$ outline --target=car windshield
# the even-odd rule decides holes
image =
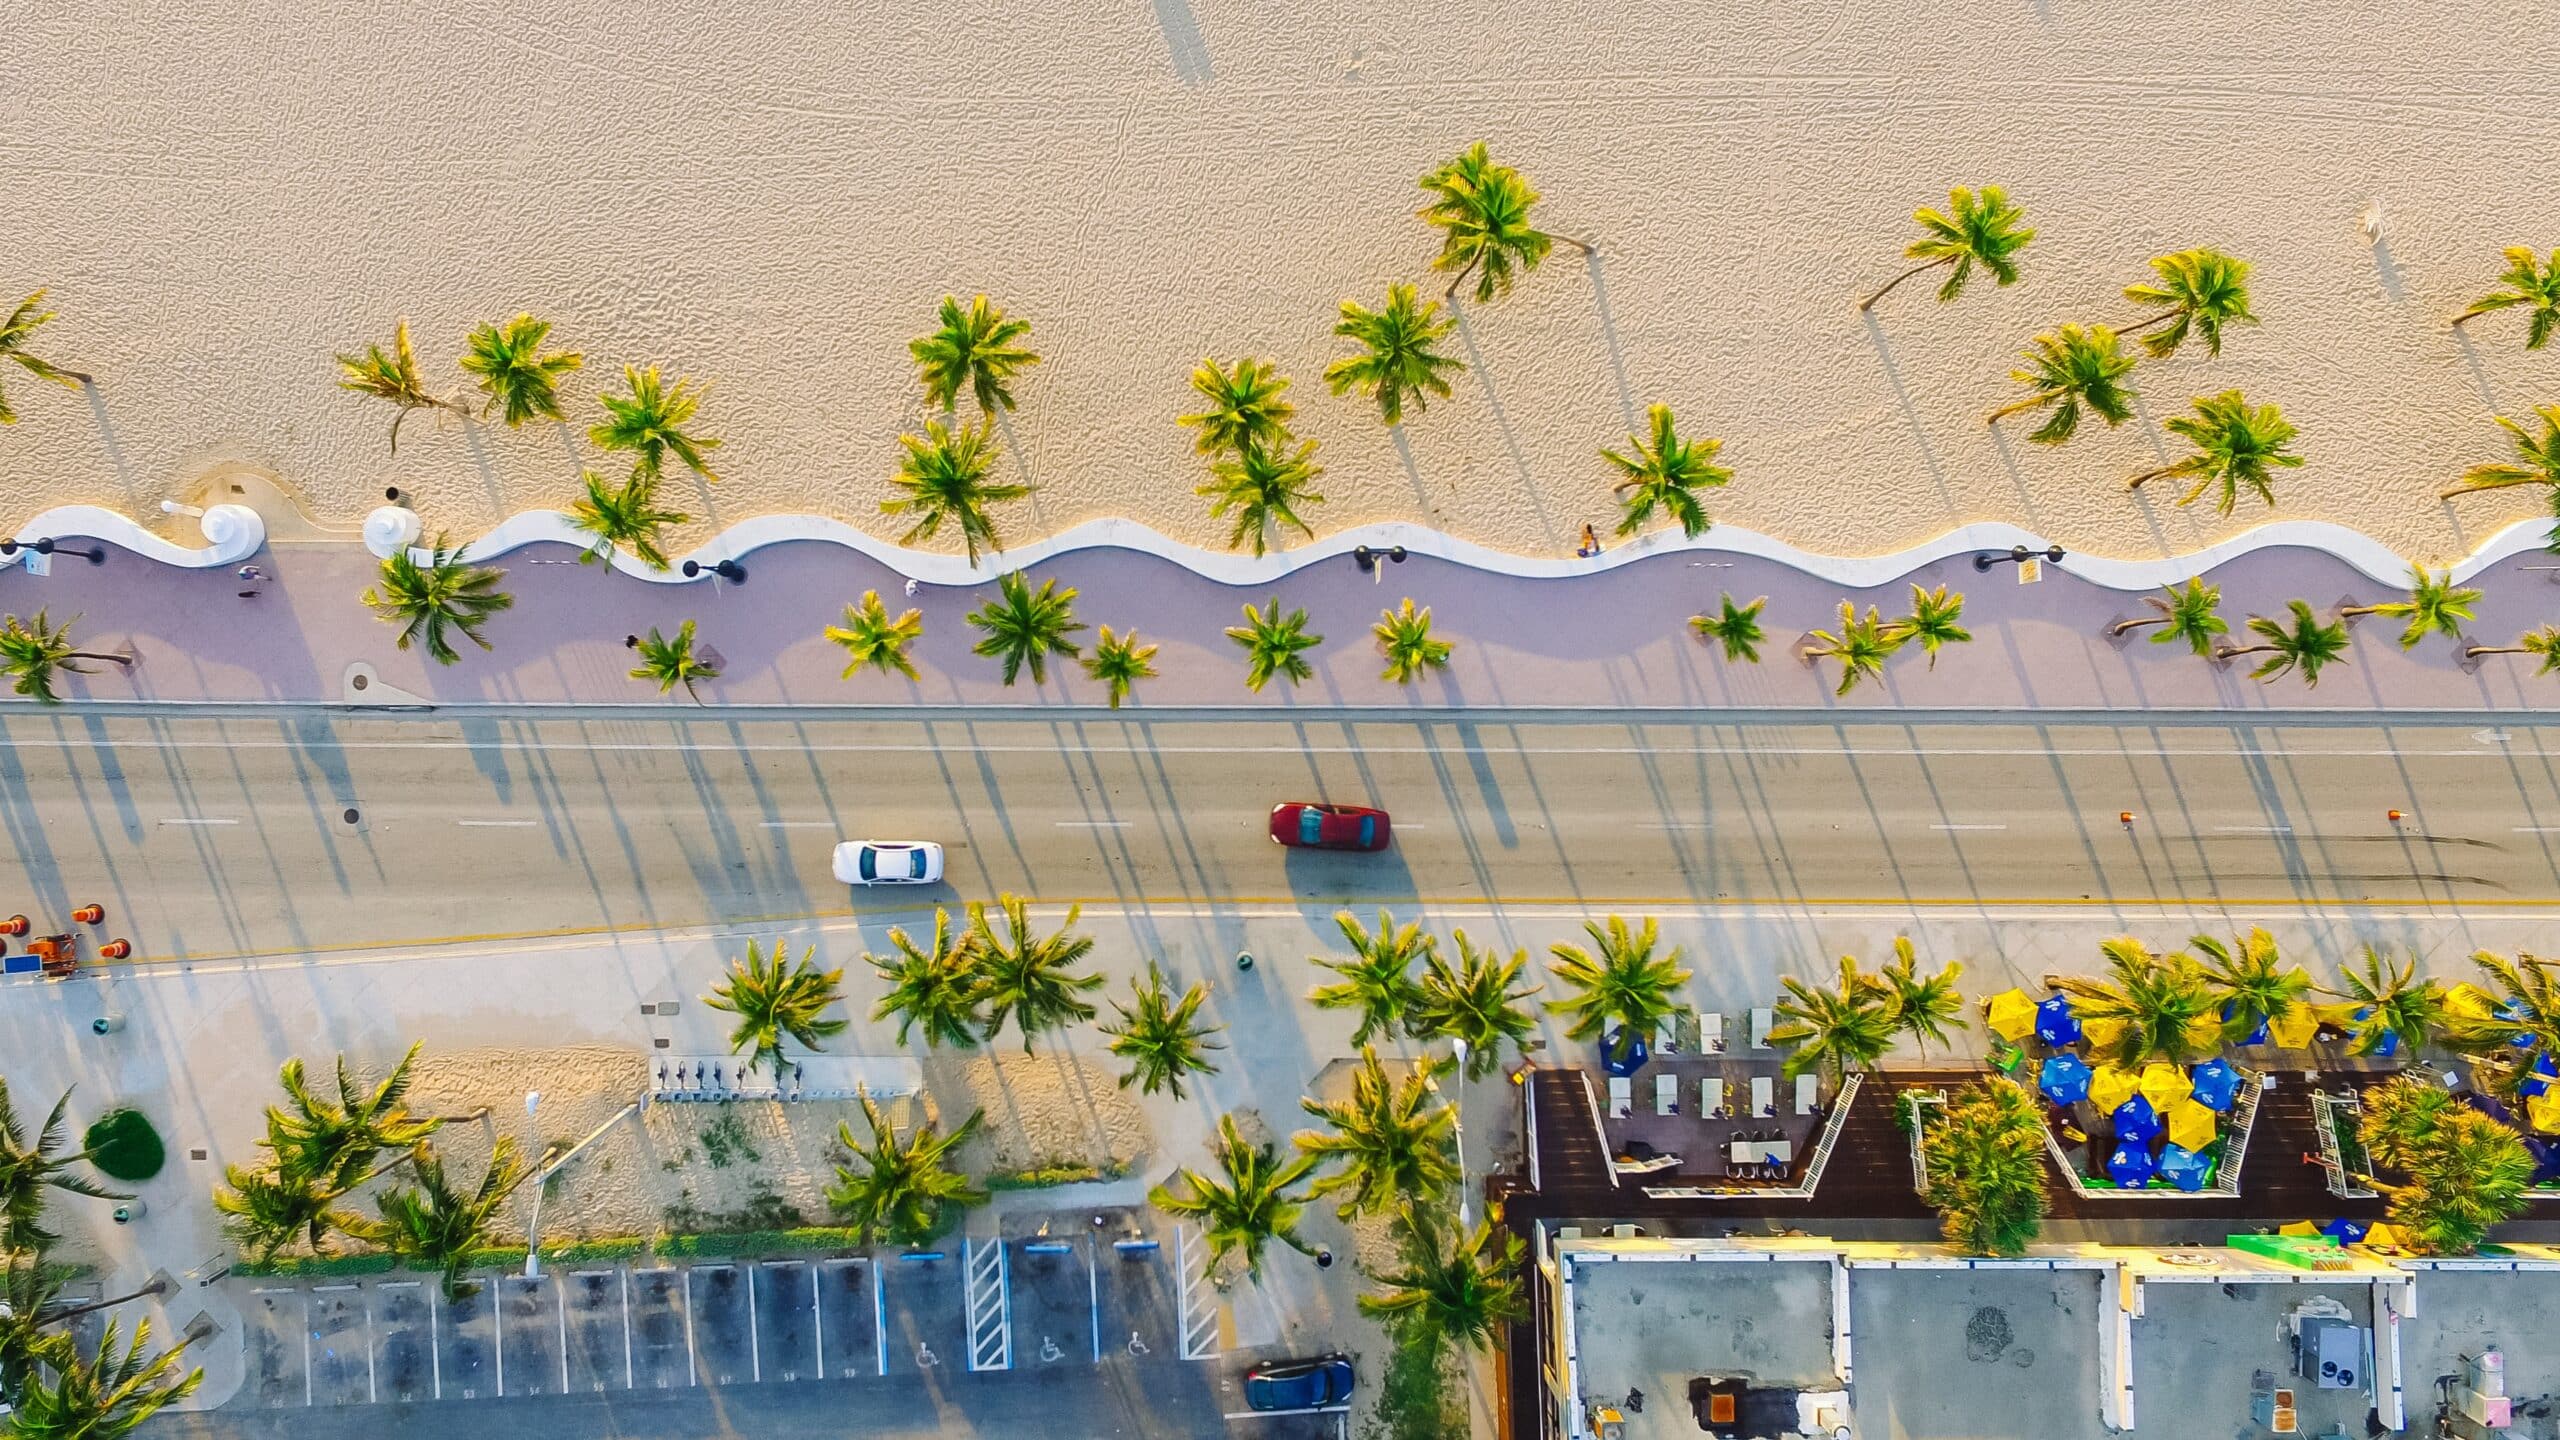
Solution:
[[[925,853],[921,848],[909,853],[909,877],[920,881],[925,878],[927,865]]]
[[[867,881],[876,879],[876,852],[866,845],[858,851],[857,870],[861,878]]]
[[[1317,811],[1311,808],[1299,811],[1299,832],[1301,843],[1310,844],[1320,843],[1322,836],[1322,815]]]

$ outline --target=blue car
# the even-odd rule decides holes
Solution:
[[[1351,1362],[1341,1354],[1318,1357],[1271,1362],[1253,1367],[1245,1375],[1245,1393],[1249,1408],[1258,1411],[1311,1410],[1346,1404],[1357,1380]]]

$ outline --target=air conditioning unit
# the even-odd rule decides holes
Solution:
[[[2480,1431],[2505,1431],[2512,1426],[2511,1401],[2507,1395],[2502,1352],[2491,1350],[2466,1358],[2460,1381],[2451,1391],[2454,1410]]]
[[[2363,1327],[2329,1317],[2306,1317],[2301,1323],[2296,1342],[2296,1370],[2300,1378],[2311,1380],[2317,1389],[2361,1389],[2367,1387],[2366,1357],[2370,1349],[2369,1331]]]

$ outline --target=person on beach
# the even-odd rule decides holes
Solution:
[[[1594,526],[1587,522],[1582,531],[1581,547],[1575,552],[1579,558],[1593,558],[1602,552],[1602,546]]]

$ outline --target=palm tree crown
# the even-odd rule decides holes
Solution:
[[[909,342],[929,404],[948,412],[955,408],[958,395],[965,386],[972,393],[981,411],[991,416],[996,410],[1015,408],[1007,382],[1041,358],[1013,342],[1030,333],[1030,322],[1009,318],[981,292],[964,313],[955,296],[946,294],[941,301],[937,331]]]
[[[2200,956],[2204,980],[2218,1001],[2223,1040],[2234,1044],[2255,1033],[2261,1024],[2280,1018],[2306,1002],[2312,986],[2309,974],[2299,966],[2283,966],[2273,937],[2263,927],[2254,927],[2227,943],[2207,934],[2194,936],[2191,943]]]
[[[33,375],[74,389],[91,378],[86,374],[57,367],[28,352],[24,347],[27,341],[39,327],[54,318],[54,313],[40,308],[48,291],[39,289],[20,303],[0,325],[0,359],[6,359]],[[0,392],[0,424],[15,424],[17,414],[8,404],[5,392]]]
[[[1984,186],[1978,191],[1960,187],[1951,189],[1946,213],[1926,206],[1913,213],[1925,233],[1906,248],[1906,257],[1923,262],[1899,274],[1859,304],[1864,312],[1906,279],[1933,268],[1951,267],[1936,296],[1943,303],[1961,295],[1978,265],[2003,287],[2018,279],[2017,256],[2034,237],[2036,231],[2023,227],[2023,210],[2010,202],[2002,186]]]
[[[1424,997],[1411,972],[1415,962],[1435,955],[1437,943],[1414,922],[1398,926],[1389,912],[1381,908],[1374,932],[1363,927],[1358,917],[1346,908],[1333,918],[1352,952],[1348,960],[1317,956],[1310,962],[1343,978],[1311,990],[1308,1000],[1319,1009],[1358,1011],[1361,1018],[1350,1043],[1365,1047],[1376,1034],[1392,1035],[1410,1025]]]
[[[387,352],[378,344],[369,345],[363,354],[340,353],[333,357],[340,370],[339,388],[386,401],[397,408],[390,435],[390,451],[396,456],[397,431],[409,412],[422,408],[450,410],[458,414],[467,414],[460,405],[427,391],[412,345],[407,321],[403,318],[396,321],[392,348]],[[19,319],[36,300],[30,299],[0,332],[0,352],[24,365],[32,358],[10,352],[5,340],[16,331]],[[15,420],[4,401],[0,401],[0,422]],[[49,312],[37,321],[50,318]]]
[[[1446,398],[1452,393],[1447,375],[1463,368],[1462,362],[1438,351],[1455,322],[1441,315],[1440,302],[1417,303],[1415,287],[1409,284],[1392,284],[1384,310],[1371,311],[1351,300],[1343,300],[1334,334],[1357,343],[1361,351],[1329,363],[1322,377],[1337,396],[1357,389],[1374,397],[1386,425],[1399,425],[1408,404],[1418,414],[1427,409],[1426,395]]]
[[[1913,583],[1911,613],[1893,624],[1903,642],[1917,641],[1929,656],[1929,668],[1933,669],[1939,650],[1947,644],[1970,642],[1973,637],[1960,623],[1965,596],[1952,593],[1943,584],[1931,591]]]
[[[522,312],[502,325],[485,324],[472,331],[459,366],[473,375],[486,399],[482,414],[499,413],[511,429],[536,416],[556,420],[563,418],[555,389],[558,378],[582,367],[583,355],[577,352],[543,353],[542,346],[551,324]]]
[[[698,388],[681,375],[671,386],[664,382],[656,365],[624,367],[625,393],[606,392],[598,398],[610,418],[588,431],[591,442],[604,449],[634,453],[640,468],[653,477],[661,474],[664,457],[671,454],[707,481],[717,483],[719,477],[708,468],[703,457],[722,443],[719,439],[688,431],[708,386]]]
[[[1072,970],[1094,949],[1093,937],[1075,932],[1081,906],[1070,906],[1057,932],[1041,936],[1027,921],[1024,898],[1008,894],[1000,897],[997,905],[1007,924],[999,935],[983,903],[971,903],[969,911],[988,1011],[984,1037],[993,1041],[1010,1019],[1019,1031],[1025,1053],[1030,1053],[1035,1033],[1093,1019],[1098,1009],[1080,996],[1105,984],[1104,977]]]
[[[2299,432],[2273,404],[2251,408],[2239,390],[2194,400],[2195,415],[2171,417],[2165,428],[2192,441],[2197,452],[2173,464],[2137,474],[2126,487],[2134,490],[2151,479],[2166,477],[2193,478],[2195,483],[2175,502],[2183,507],[2211,488],[2218,488],[2217,510],[2228,516],[2244,488],[2272,506],[2271,469],[2300,467],[2304,460],[2287,449]]]
[[[689,514],[657,508],[656,478],[640,467],[617,489],[591,469],[581,470],[584,496],[574,504],[569,517],[574,528],[596,536],[596,541],[581,557],[581,564],[610,560],[618,546],[627,545],[640,560],[654,570],[663,571],[670,567],[660,539],[665,528],[690,522]]]
[[[497,588],[504,574],[496,568],[469,564],[440,535],[422,565],[414,548],[404,546],[382,561],[378,583],[364,592],[362,602],[386,622],[402,626],[395,648],[405,651],[420,639],[435,662],[450,666],[461,659],[450,638],[457,634],[486,651],[493,648],[480,631],[489,618],[512,607],[513,597]]]
[[[1399,683],[1411,683],[1427,672],[1446,668],[1454,650],[1454,643],[1434,638],[1431,633],[1432,610],[1427,606],[1417,610],[1411,597],[1406,597],[1398,609],[1385,610],[1372,631],[1387,662],[1380,678]]]
[[[1781,978],[1782,995],[1774,1010],[1779,1023],[1768,1033],[1769,1042],[1788,1048],[1781,1070],[1789,1078],[1817,1069],[1829,1073],[1835,1085],[1844,1082],[1850,1070],[1870,1068],[1891,1046],[1896,1028],[1890,993],[1879,979],[1862,974],[1854,958],[1843,955],[1839,962],[1839,984],[1833,988],[1789,976]]]
[[[1269,532],[1276,527],[1294,528],[1311,539],[1314,532],[1298,512],[1298,507],[1323,503],[1324,497],[1309,488],[1324,470],[1313,462],[1317,442],[1306,441],[1289,451],[1287,438],[1270,447],[1248,441],[1240,452],[1215,462],[1212,480],[1197,487],[1195,493],[1211,499],[1210,512],[1213,517],[1233,516],[1228,544],[1231,550],[1249,548],[1257,558],[1267,553]]]
[[[911,545],[934,538],[946,524],[958,532],[973,566],[983,549],[1001,551],[1004,546],[987,507],[1031,495],[1030,486],[997,481],[990,476],[996,456],[990,419],[954,432],[940,420],[928,420],[925,436],[902,435],[899,471],[892,482],[901,493],[879,502],[883,514],[913,514],[915,518],[899,543]]]
[[[2536,407],[2543,426],[2538,436],[2506,416],[2493,417],[2511,438],[2518,462],[2489,462],[2468,467],[2460,484],[2442,492],[2443,499],[2483,491],[2537,484],[2555,487],[2555,493],[2560,493],[2560,405]]]
[[[488,1245],[499,1214],[513,1193],[531,1174],[521,1159],[512,1136],[499,1135],[479,1184],[467,1195],[449,1182],[443,1161],[424,1145],[411,1165],[416,1185],[391,1188],[376,1200],[381,1220],[356,1227],[357,1236],[386,1246],[405,1259],[438,1269],[447,1299],[459,1296],[462,1273],[476,1251]]]
[[[849,679],[866,666],[884,673],[897,672],[911,680],[918,679],[918,671],[908,655],[908,648],[920,637],[923,626],[921,611],[912,607],[892,618],[876,590],[867,590],[858,604],[846,606],[843,625],[826,627],[823,637],[845,648],[849,660],[840,678]]]
[[[1303,1212],[1303,1197],[1295,1191],[1316,1164],[1313,1156],[1300,1155],[1281,1163],[1273,1143],[1247,1144],[1231,1112],[1220,1114],[1214,1152],[1220,1174],[1215,1179],[1189,1167],[1178,1168],[1168,1182],[1151,1188],[1148,1202],[1171,1218],[1201,1220],[1211,1265],[1240,1254],[1249,1275],[1259,1278],[1265,1246],[1274,1239],[1304,1253],[1310,1249],[1297,1233]]]
[[[2464,657],[2467,662],[2489,654],[2527,654],[2537,656],[2540,662],[2535,672],[2538,677],[2560,673],[2560,626],[2545,625],[2519,635],[2513,646],[2470,645],[2465,647]]]
[[[2039,1100],[2015,1081],[1995,1076],[1968,1087],[1926,1125],[1926,1202],[1940,1214],[1943,1234],[1961,1253],[2009,1257],[2022,1254],[2038,1233],[2046,1205],[2046,1128]]]
[[[2540,349],[2548,342],[2556,322],[2560,322],[2560,251],[2555,251],[2547,263],[2540,262],[2529,247],[2509,247],[2502,252],[2509,268],[2499,276],[2504,287],[2475,300],[2452,321],[2456,327],[2482,314],[2518,306],[2528,307],[2529,317],[2525,349]]]
[[[2197,248],[2154,256],[2149,262],[2159,281],[2126,287],[2125,298],[2133,303],[2164,308],[2135,322],[2124,333],[2152,332],[2142,337],[2142,345],[2154,358],[2174,355],[2191,332],[2203,341],[2210,355],[2219,356],[2225,325],[2259,323],[2250,309],[2247,285],[2250,263],[2210,248]]]
[[[632,645],[642,662],[629,672],[630,678],[656,683],[662,696],[670,693],[680,683],[699,704],[696,681],[718,678],[721,668],[695,652],[696,621],[684,620],[673,638],[666,637],[654,625],[646,636],[634,636]]]
[[[2228,634],[2228,624],[2217,615],[2221,596],[2218,586],[2207,586],[2199,577],[2192,577],[2185,585],[2164,587],[2164,596],[2144,596],[2142,602],[2157,612],[2156,618],[2134,618],[2115,622],[2110,633],[2121,636],[2139,628],[2161,626],[2149,639],[2155,644],[2186,643],[2197,657],[2210,656],[2220,636]]]
[[[1307,632],[1308,616],[1303,607],[1283,613],[1275,595],[1261,611],[1248,602],[1242,606],[1247,624],[1226,629],[1225,634],[1246,651],[1248,666],[1246,681],[1248,688],[1258,693],[1274,675],[1286,678],[1293,685],[1311,677],[1314,671],[1302,654],[1322,643],[1324,636]]]
[[[1119,1023],[1100,1027],[1111,1039],[1106,1049],[1130,1063],[1131,1068],[1119,1080],[1120,1089],[1135,1085],[1147,1096],[1168,1089],[1176,1100],[1184,1098],[1184,1078],[1190,1074],[1213,1075],[1217,1069],[1204,1052],[1226,1047],[1213,1037],[1222,1027],[1198,1019],[1208,995],[1206,984],[1196,981],[1177,998],[1171,992],[1159,968],[1151,963],[1144,982],[1133,981],[1133,1005],[1111,1000]]]
[[[1590,255],[1594,247],[1584,240],[1540,230],[1531,224],[1531,212],[1539,196],[1516,169],[1491,161],[1484,143],[1480,142],[1421,178],[1418,184],[1431,198],[1417,214],[1443,233],[1441,252],[1431,262],[1434,270],[1454,273],[1445,297],[1452,297],[1470,272],[1476,273],[1475,299],[1481,304],[1509,291],[1516,278],[1537,268],[1558,238]]]
[[[1526,1245],[1517,1235],[1483,1220],[1472,1231],[1445,1234],[1424,1207],[1407,1205],[1399,1231],[1399,1265],[1369,1275],[1382,1289],[1358,1296],[1357,1307],[1413,1342],[1431,1349],[1449,1341],[1479,1351],[1490,1346],[1504,1326],[1525,1318],[1527,1312],[1521,1270]]]
[[[1388,1214],[1407,1201],[1429,1204],[1449,1188],[1462,1184],[1453,1141],[1455,1109],[1441,1101],[1429,1059],[1414,1066],[1400,1083],[1390,1079],[1374,1050],[1363,1045],[1349,1098],[1328,1102],[1302,1098],[1304,1112],[1329,1126],[1329,1131],[1299,1131],[1293,1141],[1301,1152],[1323,1164],[1339,1164],[1341,1168],[1321,1176],[1310,1187],[1310,1199],[1343,1192],[1337,1215],[1345,1220],[1359,1214]]]
[[[267,1108],[267,1142],[280,1176],[312,1182],[332,1195],[359,1185],[384,1153],[406,1153],[425,1143],[442,1122],[412,1115],[404,1105],[421,1045],[415,1042],[379,1081],[368,1085],[352,1072],[343,1053],[335,1058],[334,1097],[314,1092],[299,1057],[288,1058],[278,1073],[286,1104]]]
[[[2076,433],[2084,408],[2113,428],[2132,416],[2135,394],[2124,378],[2135,368],[2135,358],[2122,354],[2119,335],[2108,326],[2066,323],[2057,330],[2036,335],[2022,354],[2028,364],[2010,374],[2030,392],[2023,398],[1990,413],[1989,422],[2030,409],[2048,409],[2044,422],[2027,437],[2034,443],[2058,446]]]
[[[829,1203],[858,1234],[858,1244],[887,1243],[909,1246],[927,1244],[942,1231],[953,1211],[984,1203],[989,1195],[949,1168],[946,1158],[976,1132],[984,1116],[977,1110],[946,1136],[929,1123],[918,1123],[906,1145],[898,1143],[894,1125],[867,1094],[861,1101],[871,1135],[868,1145],[855,1139],[848,1122],[839,1122],[838,1143],[862,1167],[836,1166],[837,1182],[826,1191]]]
[[[1656,403],[1648,408],[1648,436],[1630,435],[1628,454],[1603,447],[1600,454],[1625,477],[1612,487],[1624,507],[1617,534],[1634,535],[1653,519],[1657,509],[1678,522],[1686,538],[1697,538],[1712,525],[1700,498],[1700,491],[1726,486],[1732,479],[1732,470],[1712,463],[1722,444],[1714,438],[1683,442],[1676,434],[1670,407]]]
[[[1213,358],[1204,359],[1190,377],[1191,387],[1210,403],[1207,410],[1179,417],[1179,423],[1200,430],[1194,446],[1201,455],[1240,452],[1253,445],[1272,449],[1285,443],[1295,406],[1283,397],[1290,384],[1270,363],[1247,356],[1238,360],[1230,371]]]
[[[1852,602],[1842,601],[1839,631],[1816,630],[1809,632],[1802,654],[1806,660],[1833,659],[1842,664],[1841,680],[1834,694],[1845,695],[1866,678],[1882,678],[1884,664],[1907,638],[1899,624],[1888,625],[1871,604],[1862,620]]]
[[[1518,983],[1529,959],[1526,948],[1515,948],[1507,961],[1498,949],[1476,947],[1461,928],[1451,935],[1458,958],[1454,964],[1435,947],[1426,947],[1420,979],[1410,1003],[1409,1031],[1417,1037],[1450,1040],[1463,1047],[1461,1072],[1468,1081],[1483,1080],[1500,1067],[1505,1043],[1518,1052],[1533,1032],[1535,1020],[1523,1003],[1538,995],[1537,982]]]
[[[251,1169],[236,1164],[225,1167],[226,1186],[215,1190],[213,1207],[222,1217],[222,1232],[254,1260],[265,1262],[300,1241],[316,1253],[332,1228],[357,1233],[368,1223],[361,1216],[335,1208],[337,1193],[310,1176]]]
[[[2157,955],[2135,940],[2121,936],[2100,942],[2109,967],[2108,980],[2064,976],[2057,985],[2072,1000],[2075,1014],[2085,1023],[2116,1032],[2107,1054],[2118,1064],[2130,1068],[2154,1057],[2183,1065],[2216,1046],[2221,1032],[2216,1001],[2200,965],[2183,951]]]
[[[2462,623],[2474,619],[2473,608],[2483,596],[2480,590],[2454,586],[2448,569],[2431,575],[2423,565],[2412,564],[2409,599],[2359,606],[2349,606],[2338,611],[2341,617],[2376,614],[2407,620],[2400,642],[2402,650],[2412,649],[2431,632],[2460,640]]]
[[[2344,621],[2322,623],[2305,600],[2288,601],[2290,624],[2267,616],[2251,616],[2247,623],[2249,632],[2261,638],[2257,644],[2218,647],[2214,656],[2221,661],[2255,653],[2268,656],[2249,672],[2252,678],[2267,680],[2298,669],[2307,686],[2316,686],[2321,671],[2330,663],[2341,661],[2351,641]]]
[[[892,927],[887,934],[893,953],[887,957],[867,953],[864,958],[889,985],[870,1014],[874,1022],[897,1018],[896,1042],[907,1046],[911,1032],[920,1026],[928,1048],[976,1046],[984,1023],[984,984],[975,929],[964,928],[955,936],[949,910],[937,906],[931,946],[919,946],[903,928]]]
[[[1107,624],[1100,627],[1094,651],[1081,662],[1088,675],[1105,685],[1110,709],[1118,709],[1132,691],[1136,681],[1155,677],[1157,672],[1151,660],[1160,647],[1140,644],[1134,628],[1117,636]]]
[[[0,619],[0,672],[13,676],[15,693],[45,704],[60,703],[53,682],[58,673],[86,674],[91,672],[77,661],[91,659],[130,664],[130,657],[76,649],[67,623],[60,627],[51,626],[47,611],[41,609],[36,616],[24,621],[13,614]]]
[[[1963,1029],[1963,998],[1957,985],[1964,968],[1960,961],[1949,961],[1933,975],[1923,976],[1917,972],[1915,948],[1908,936],[1897,936],[1893,942],[1894,960],[1887,964],[1878,980],[1887,999],[1888,1011],[1897,1032],[1910,1035],[1924,1050],[1929,1042],[1951,1044],[1950,1029]]]
[[[2395,963],[2370,944],[2362,949],[2362,969],[2340,968],[2340,986],[2325,991],[2341,998],[2342,1004],[2323,1008],[2323,1016],[2348,1031],[2351,1054],[2362,1056],[2400,1051],[2413,1058],[2445,1026],[2447,1017],[2444,988],[2433,979],[2419,979],[2414,955]]]
[[[841,1000],[842,968],[820,971],[814,963],[815,945],[809,946],[798,962],[787,962],[787,945],[777,937],[767,953],[760,954],[756,940],[749,939],[743,960],[733,963],[728,977],[704,998],[707,1007],[737,1016],[729,1038],[732,1054],[743,1053],[778,1081],[783,1074],[785,1037],[812,1051],[824,1049],[822,1041],[844,1031],[850,1022],[823,1014]]]
[[[1764,595],[1738,607],[1730,593],[1722,595],[1719,615],[1696,615],[1690,621],[1691,628],[1703,639],[1721,644],[1725,660],[1757,663],[1760,659],[1758,647],[1767,637],[1759,619],[1768,599]]]
[[[1623,918],[1612,914],[1605,923],[1585,921],[1591,948],[1561,942],[1551,946],[1551,973],[1573,993],[1547,1005],[1552,1012],[1571,1017],[1565,1034],[1578,1041],[1598,1037],[1614,1025],[1631,1037],[1649,1034],[1675,1007],[1677,992],[1690,981],[1691,972],[1681,965],[1678,946],[1658,958],[1653,952],[1659,942],[1658,923],[1647,917],[1640,930],[1631,930]]]
[[[18,1399],[10,1434],[30,1440],[122,1440],[159,1412],[193,1394],[204,1378],[201,1368],[175,1375],[188,1342],[146,1358],[151,1329],[148,1318],[139,1318],[126,1341],[116,1320],[104,1326],[95,1360],[85,1359],[76,1347],[64,1346],[47,1359],[49,1374],[31,1377]]]
[[[1021,670],[1027,667],[1035,684],[1044,683],[1047,658],[1053,653],[1075,658],[1082,648],[1066,637],[1086,627],[1072,619],[1072,603],[1079,592],[1072,587],[1060,592],[1055,579],[1046,580],[1034,593],[1018,571],[1008,573],[999,580],[999,593],[965,618],[984,633],[972,653],[1001,661],[1003,684],[1012,686]]]
[[[15,1110],[5,1078],[0,1078],[0,1252],[48,1248],[59,1238],[42,1224],[47,1189],[102,1199],[127,1199],[72,1170],[90,1159],[86,1151],[64,1153],[67,1136],[66,1115],[70,1092],[66,1090],[47,1116],[32,1145]]]

